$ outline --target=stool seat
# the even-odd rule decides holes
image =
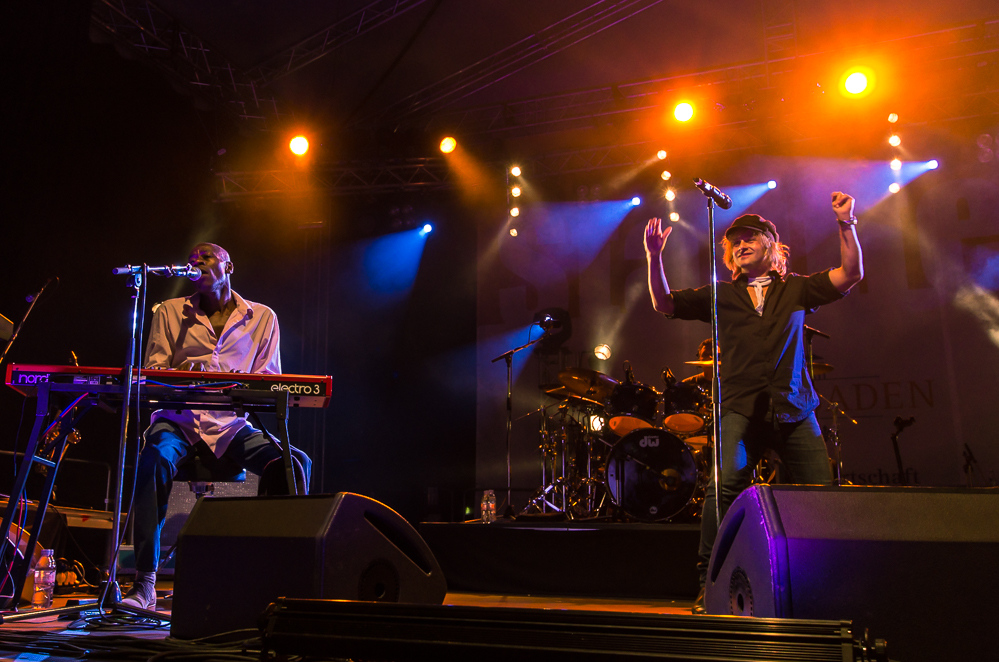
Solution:
[[[191,483],[191,489],[199,496],[213,491],[211,484],[217,482],[246,482],[246,473],[244,469],[227,457],[218,458],[202,441],[195,446],[195,452],[179,464],[173,480]]]

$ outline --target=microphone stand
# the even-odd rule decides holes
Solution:
[[[717,277],[717,264],[714,211],[715,205],[713,197],[707,196],[707,205],[709,226],[710,266],[709,272],[710,276],[712,352],[712,431],[715,449],[713,460],[716,525],[720,526],[721,520],[720,510],[721,488],[722,447],[720,426],[721,408],[720,381],[719,340]]]
[[[21,329],[31,313],[35,305],[48,286],[53,280],[53,278],[49,278],[36,295],[29,295],[28,300],[30,303],[29,307],[11,336],[2,354],[0,354],[0,366],[2,366],[7,355],[17,338]],[[54,278],[58,283],[58,278]]]
[[[506,410],[507,414],[506,421],[506,506],[503,517],[513,512],[512,503],[511,462],[511,442],[513,417],[512,410],[512,390],[513,382],[512,359],[514,354],[535,344],[545,337],[547,330],[537,338],[525,344],[510,350],[492,359],[491,364],[505,358],[506,365],[507,385]]]
[[[858,425],[858,421],[849,416],[841,406],[840,403],[833,402],[821,394],[818,394],[820,399],[824,401],[827,405],[828,410],[832,413],[832,425],[830,429],[830,435],[834,449],[834,462],[835,470],[834,483],[838,486],[842,486],[842,462],[838,431],[838,415],[843,415],[851,424]]]

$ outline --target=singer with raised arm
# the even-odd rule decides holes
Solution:
[[[775,450],[781,458],[788,483],[831,485],[831,471],[822,435],[814,413],[819,401],[807,369],[804,336],[805,313],[841,298],[863,278],[862,252],[857,236],[853,197],[834,191],[831,204],[839,234],[841,266],[805,276],[787,273],[788,251],[772,222],[752,213],[737,217],[725,233],[722,243],[725,266],[731,270],[732,281],[717,283],[718,335],[725,354],[720,363],[720,421],[721,475],[719,513],[722,518],[735,498],[752,483],[753,469],[767,448]],[[648,263],[649,287],[654,309],[669,318],[711,322],[712,299],[709,285],[693,289],[670,290],[663,266],[662,252],[672,230],[655,217],[647,223],[644,240]],[[698,566],[701,588],[692,612],[704,613],[704,592],[708,563],[717,532],[714,475],[703,506]]]
[[[231,288],[232,261],[224,247],[203,242],[192,249],[188,262],[202,273],[195,282],[196,291],[191,296],[164,301],[154,312],[146,350],[145,369],[203,370],[208,372],[281,374],[279,323],[275,314],[268,306],[245,300]],[[287,493],[281,450],[245,418],[230,411],[192,411],[160,410],[153,413],[137,463],[136,484],[133,509],[136,580],[121,602],[141,609],[156,609],[155,580],[160,554],[160,535],[166,515],[169,496],[178,465],[195,455],[196,445],[203,444],[217,457],[225,457],[261,478],[261,493],[270,494]],[[312,462],[304,452],[291,448],[299,492],[307,493]]]

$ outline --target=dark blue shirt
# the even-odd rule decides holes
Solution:
[[[789,274],[783,280],[775,270],[770,273],[772,280],[766,292],[762,316],[757,313],[748,290],[748,278],[743,274],[734,282],[718,283],[719,342],[721,351],[721,407],[764,421],[770,413],[781,423],[797,422],[807,417],[820,404],[807,370],[804,340],[805,315],[819,306],[841,299],[844,295],[833,286],[827,270],[808,276]],[[698,288],[672,291],[674,310],[672,318],[711,322],[710,286]]]

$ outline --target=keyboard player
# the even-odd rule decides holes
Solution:
[[[166,300],[154,312],[146,352],[145,368],[281,374],[280,337],[278,319],[270,307],[243,299],[230,285],[233,263],[227,251],[217,244],[203,243],[194,246],[188,260],[202,272],[192,296]],[[195,443],[205,443],[217,457],[226,456],[250,472],[261,476],[261,493],[271,494],[287,493],[281,451],[243,417],[229,411],[158,411],[153,413],[138,460],[133,510],[137,578],[122,603],[145,609],[156,609],[155,572],[160,557],[160,534],[165,519],[172,481],[179,464],[194,453]],[[311,462],[304,452],[291,448],[299,492],[307,494]]]

